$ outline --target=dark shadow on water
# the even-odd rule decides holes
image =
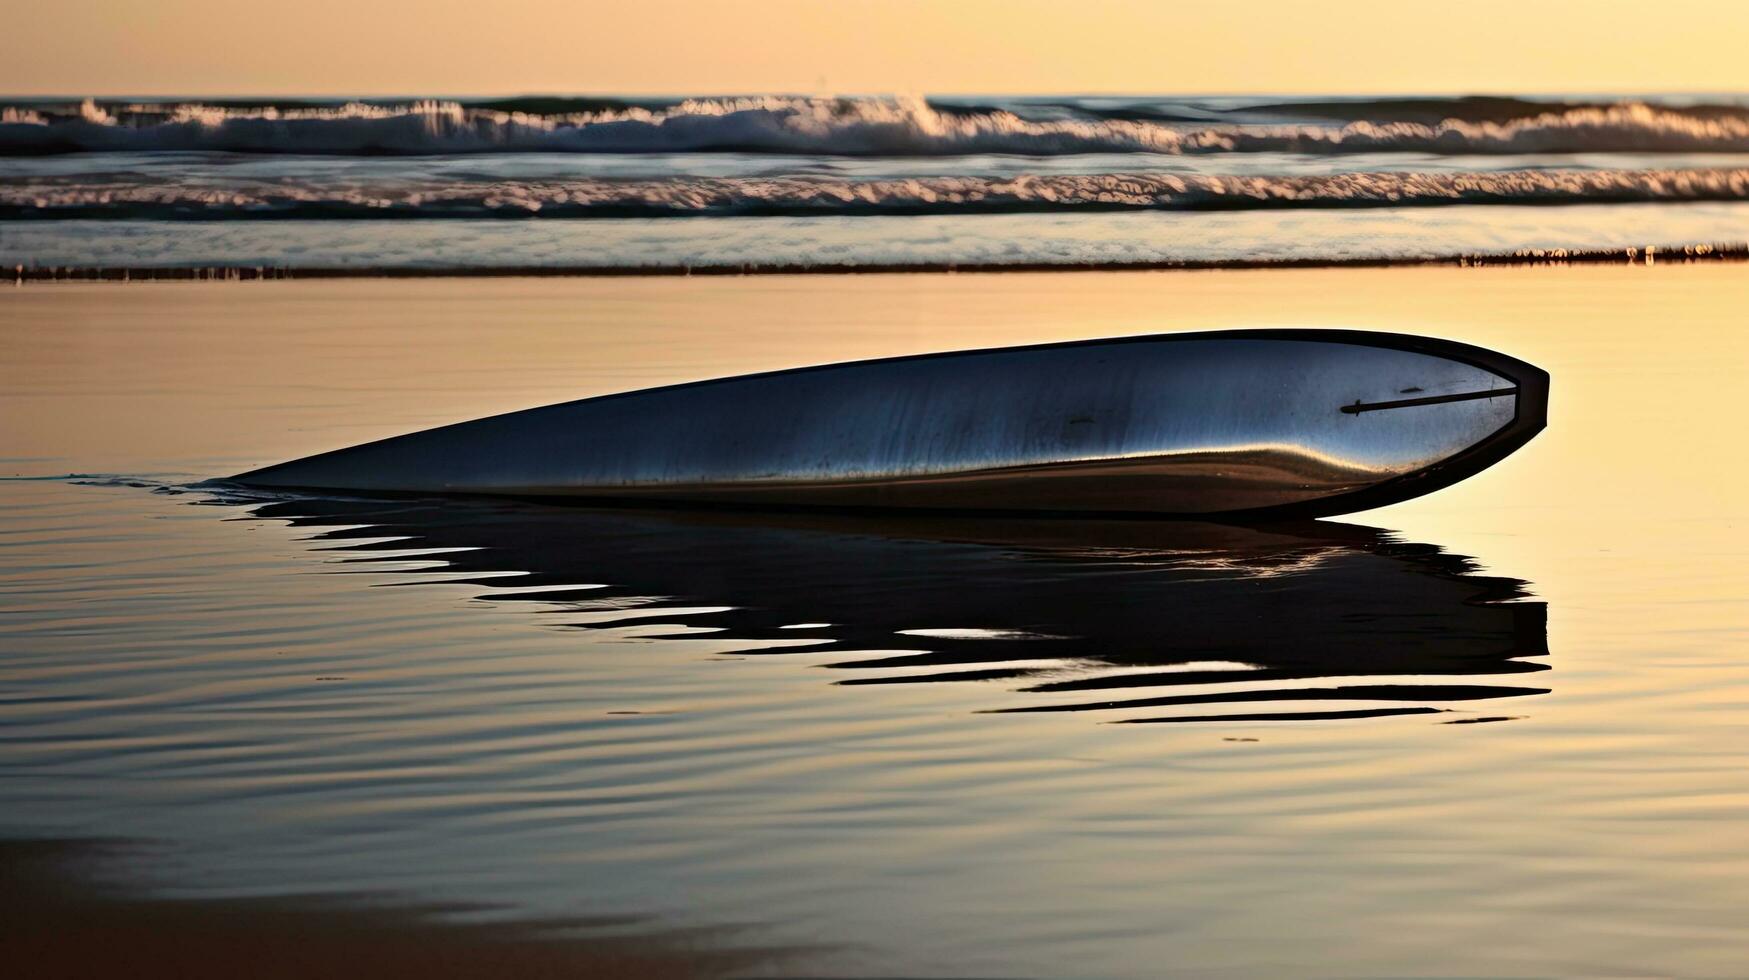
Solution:
[[[1478,575],[1471,560],[1373,528],[1323,521],[1250,528],[1197,523],[865,517],[587,509],[469,501],[327,499],[308,496],[256,504],[251,513],[315,531],[310,545],[356,562],[405,561],[410,549],[473,549],[440,554],[444,565],[409,574],[412,581],[479,582],[496,602],[528,601],[546,623],[586,630],[642,625],[648,635],[747,641],[760,656],[804,654],[835,669],[840,685],[981,683],[991,688],[990,711],[1093,711],[1113,722],[1186,722],[1338,719],[1435,713],[1460,720],[1485,708],[1488,720],[1505,720],[1496,700],[1541,694],[1546,646],[1546,610],[1518,579]]]

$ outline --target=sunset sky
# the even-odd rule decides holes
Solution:
[[[1749,89],[1749,4],[1739,0],[1468,0],[1462,3],[1268,1],[1173,3],[1144,0],[643,0],[608,4],[569,0],[311,0],[293,5],[239,4],[232,0],[2,0],[0,94],[406,94],[831,92],[846,93],[1654,92]]]

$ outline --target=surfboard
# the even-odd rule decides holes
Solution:
[[[1444,339],[1350,330],[1236,330],[1140,336],[901,357],[799,368],[601,396],[448,425],[252,470],[232,479],[251,486],[401,493],[481,494],[616,503],[1178,517],[1254,520],[1335,515],[1382,506],[1438,490],[1492,465],[1532,439],[1546,425],[1549,378],[1541,368],[1490,350]]]

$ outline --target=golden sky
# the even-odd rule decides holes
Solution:
[[[1003,93],[1592,92],[1749,90],[1749,0],[1450,0],[1428,3],[1339,0],[1153,0],[828,0],[309,0],[281,5],[222,0],[0,0],[0,94],[413,94],[818,92],[823,93]]]

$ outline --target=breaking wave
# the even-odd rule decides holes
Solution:
[[[1425,104],[1378,101],[1370,109],[1381,118],[1363,118],[1367,104],[1275,106],[1271,118],[1314,116],[1330,122],[1228,122],[1248,117],[1232,109],[1203,111],[1215,122],[1191,121],[1185,113],[1150,107],[1030,103],[971,105],[912,98],[817,98],[764,96],[676,101],[533,99],[470,103],[452,101],[358,102],[343,104],[117,103],[88,100],[74,106],[12,105],[0,109],[0,156],[79,152],[202,151],[352,155],[529,152],[619,153],[734,152],[853,156],[1036,155],[1137,152],[1183,154],[1235,152],[1501,154],[1605,152],[1749,152],[1749,111],[1739,107],[1654,105],[1638,101],[1578,104],[1493,100],[1480,109],[1460,99]]]
[[[1137,210],[1232,210],[1440,206],[1458,204],[1547,204],[1730,201],[1749,201],[1749,168],[1699,170],[1542,170],[1414,173],[1374,172],[1310,176],[1246,176],[1174,174],[1108,174],[1001,177],[968,176],[857,180],[804,176],[732,178],[590,179],[518,181],[404,181],[382,184],[261,179],[203,186],[158,181],[95,185],[44,180],[0,185],[0,218],[134,218],[138,219],[592,217],[890,215]]]

